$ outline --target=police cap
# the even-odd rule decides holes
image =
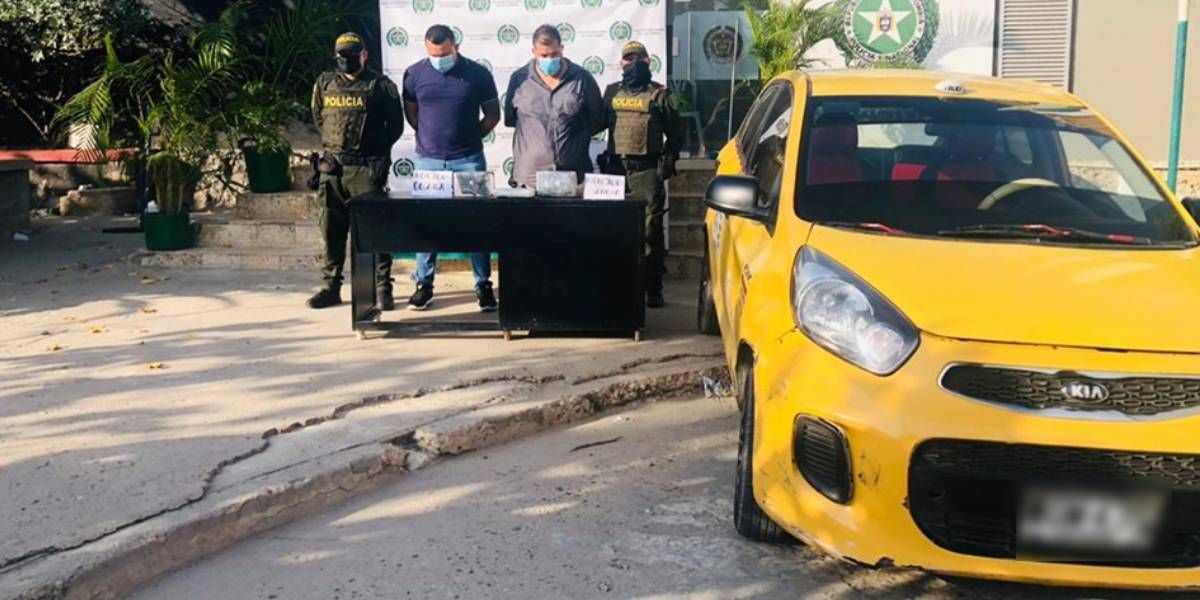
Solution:
[[[362,37],[355,33],[351,32],[340,34],[337,39],[335,45],[335,51],[339,52],[343,51],[360,52],[364,49],[365,45]]]
[[[633,55],[637,55],[641,57],[648,57],[648,53],[645,46],[641,42],[635,41],[628,41],[622,48],[621,56],[624,58]]]

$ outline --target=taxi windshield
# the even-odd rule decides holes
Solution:
[[[1084,107],[1009,103],[970,99],[894,97],[828,98],[810,98],[796,204],[798,216],[812,222],[899,234],[1078,244],[1165,246],[1193,245],[1196,239],[1182,217],[1104,123]]]

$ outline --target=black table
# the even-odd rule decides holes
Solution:
[[[356,197],[350,203],[351,235],[351,279],[353,328],[361,339],[365,331],[415,326],[469,330],[501,330],[509,340],[513,331],[628,334],[639,340],[645,321],[644,286],[644,200],[604,201],[536,197],[529,199],[418,199],[386,194],[369,194]],[[498,251],[500,255],[498,321],[435,321],[412,319],[384,322],[375,304],[373,273],[377,253]]]

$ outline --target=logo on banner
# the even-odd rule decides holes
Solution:
[[[652,55],[651,58],[651,65],[650,63],[651,72],[655,74],[659,73],[662,67],[662,63],[661,58],[657,55]]]
[[[406,158],[402,158],[395,161],[392,166],[392,172],[395,177],[411,177],[415,169],[414,162]]]
[[[463,40],[463,33],[461,29],[455,26],[451,26],[452,31],[456,45],[460,45]]]
[[[418,14],[428,14],[433,12],[435,4],[435,0],[413,0],[413,10]]]
[[[386,40],[389,47],[407,47],[409,40],[406,30],[400,27],[394,27],[389,29],[386,35]]]
[[[547,0],[524,0],[524,6],[527,11],[532,12],[537,12],[541,11],[545,9],[547,5]]]
[[[488,12],[491,7],[491,0],[469,0],[468,5],[470,12]]]
[[[627,21],[617,21],[612,24],[609,29],[610,38],[615,41],[627,41],[632,38],[633,32],[632,26]]]
[[[643,6],[657,6],[660,2],[660,0],[639,0],[639,4]]]
[[[484,136],[482,140],[484,144],[490,145],[494,143],[496,139],[496,135],[494,130],[490,132],[485,136]]]
[[[520,33],[517,27],[511,24],[507,24],[500,27],[497,32],[497,38],[500,43],[504,45],[514,45],[520,40]]]
[[[588,9],[595,9],[600,8],[603,4],[603,0],[581,0],[581,4],[583,8]]]
[[[834,39],[851,64],[870,64],[883,59],[921,63],[925,59],[932,47],[937,34],[939,15],[937,0],[839,0],[838,5],[842,12],[841,27]]]
[[[718,25],[710,29],[703,37],[702,46],[706,58],[710,63],[724,65],[732,64],[740,60],[743,50],[743,44],[738,33],[731,27],[727,25]]]
[[[474,59],[476,63],[486,69],[489,73],[493,72],[494,68],[492,64],[489,60],[482,58]]]
[[[605,63],[603,59],[597,56],[589,56],[582,61],[581,65],[583,68],[594,76],[603,74],[605,67]]]
[[[564,43],[570,43],[575,41],[576,33],[574,28],[571,24],[563,22],[565,23],[560,23],[556,26]]]
[[[511,178],[513,173],[514,165],[514,161],[512,157],[509,157],[504,160],[502,167],[504,173],[506,177]]]

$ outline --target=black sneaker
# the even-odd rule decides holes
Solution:
[[[665,306],[665,300],[661,291],[650,291],[646,293],[646,306],[652,308],[660,308]]]
[[[383,311],[391,311],[395,310],[395,303],[392,288],[390,287],[380,287],[376,289],[377,306]]]
[[[326,287],[322,288],[309,298],[306,303],[309,308],[316,309],[321,309],[334,306],[341,304],[342,300],[340,294],[340,286],[336,287]]]
[[[432,304],[433,294],[433,290],[432,286],[422,285],[418,285],[416,290],[411,296],[408,301],[408,309],[418,311],[426,310]]]
[[[497,308],[497,302],[494,295],[492,284],[488,282],[477,284],[475,291],[479,306],[481,312],[494,312]]]

